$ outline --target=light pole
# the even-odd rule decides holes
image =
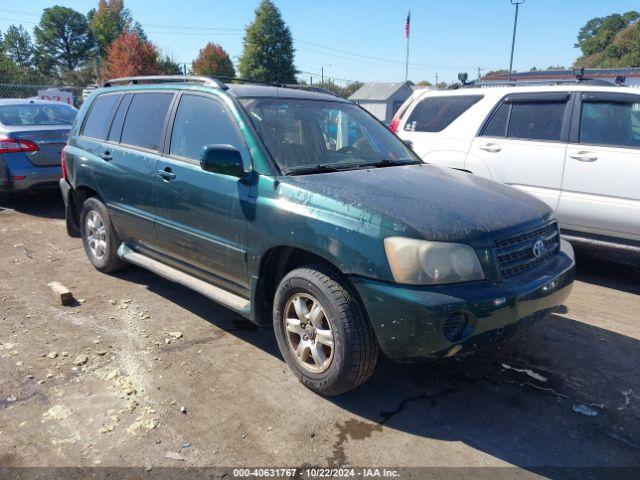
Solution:
[[[512,5],[515,5],[515,14],[513,32],[511,50],[509,69],[509,81],[513,80],[512,79],[512,71],[514,51],[517,24],[518,16],[519,6],[525,2],[525,0],[510,0]]]

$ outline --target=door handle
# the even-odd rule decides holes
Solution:
[[[479,148],[485,151],[492,153],[497,153],[501,151],[501,147],[499,144],[495,143],[487,143],[487,144],[479,146]]]
[[[580,151],[575,154],[569,154],[570,158],[580,161],[585,162],[593,162],[597,160],[598,158],[599,157],[592,152],[586,151]]]
[[[176,178],[176,174],[172,172],[171,168],[167,167],[163,170],[158,170],[157,173],[164,181],[168,181],[172,180]]]
[[[113,157],[112,156],[109,151],[105,151],[104,153],[100,154],[100,156],[103,160],[108,161],[112,160]]]

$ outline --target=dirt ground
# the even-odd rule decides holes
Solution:
[[[321,466],[516,466],[533,473],[545,467],[640,467],[640,270],[579,256],[577,281],[564,313],[550,315],[504,346],[455,361],[437,364],[399,365],[382,359],[372,378],[357,391],[335,398],[321,398],[298,384],[282,361],[271,328],[259,328],[199,295],[136,267],[111,276],[96,272],[85,257],[80,241],[66,236],[62,204],[57,193],[0,199],[0,466]],[[72,290],[79,303],[68,308],[55,304],[46,283],[59,281]]]

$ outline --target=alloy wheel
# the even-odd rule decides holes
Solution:
[[[103,221],[99,213],[92,209],[87,215],[85,222],[86,230],[86,240],[90,251],[94,258],[101,261],[107,253],[108,246],[106,238],[106,229]]]
[[[334,346],[334,335],[331,323],[319,301],[309,294],[303,293],[296,293],[288,301],[284,310],[284,320],[287,341],[294,357],[303,368],[314,373],[322,373],[328,369],[333,358]]]

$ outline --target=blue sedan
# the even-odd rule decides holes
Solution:
[[[62,149],[66,144],[71,126],[78,111],[71,106],[64,103],[32,99],[1,99],[0,104],[0,191],[16,192],[42,188],[57,187],[61,172],[60,166]]]

